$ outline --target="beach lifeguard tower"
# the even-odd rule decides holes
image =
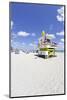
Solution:
[[[39,39],[38,46],[38,55],[41,56],[43,55],[46,59],[47,58],[53,56],[55,56],[55,49],[57,46],[58,45],[54,42],[52,42],[53,37],[49,34],[47,35],[43,30],[41,34],[42,35]]]

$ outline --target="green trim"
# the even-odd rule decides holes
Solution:
[[[56,49],[53,48],[40,48],[40,51],[52,51]]]
[[[40,48],[40,51],[48,51],[48,56],[52,56],[55,55],[55,48]]]

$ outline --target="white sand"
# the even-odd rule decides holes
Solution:
[[[34,54],[33,53],[27,54],[21,53],[23,54],[17,54],[11,53],[11,96],[24,96],[37,95],[41,95],[56,94],[63,94],[64,92],[64,53],[57,53],[57,57],[56,57],[45,59],[38,57],[34,56]]]

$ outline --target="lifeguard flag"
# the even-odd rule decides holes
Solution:
[[[43,35],[41,36],[45,36],[45,32],[43,30],[41,34]]]

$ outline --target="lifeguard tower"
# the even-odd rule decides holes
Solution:
[[[42,55],[46,58],[53,56],[55,56],[55,49],[57,46],[58,45],[54,42],[52,42],[52,38],[53,40],[52,36],[48,35],[46,35],[46,34],[43,30],[41,34],[42,35],[39,39],[38,48],[38,55],[41,56],[39,55],[43,56]]]

